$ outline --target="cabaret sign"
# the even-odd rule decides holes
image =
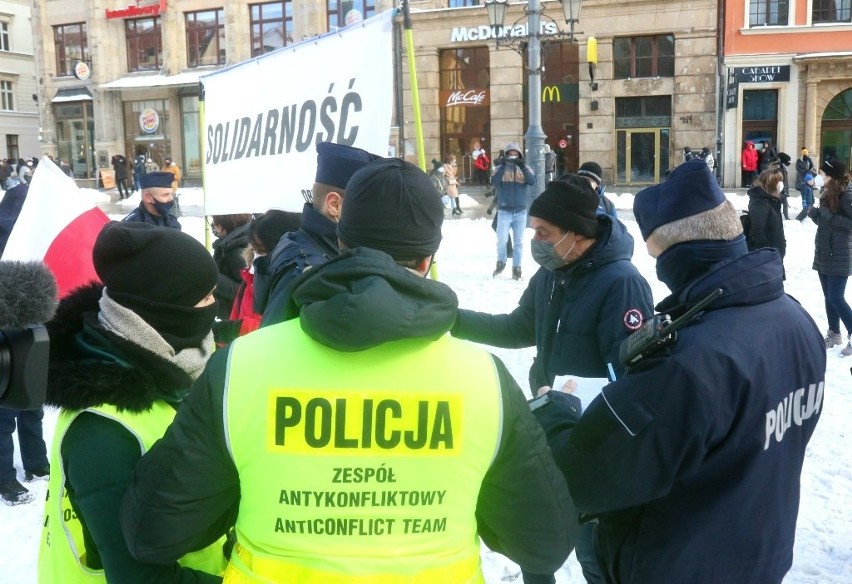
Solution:
[[[523,23],[519,23],[514,25],[508,25],[498,28],[487,25],[483,25],[471,27],[454,27],[451,32],[450,43],[473,41],[478,41],[487,40],[495,38],[525,38],[529,37],[527,24]],[[540,26],[540,33],[543,35],[554,35],[559,33],[560,31],[556,23],[552,22],[543,22]]]
[[[790,65],[782,66],[741,67],[734,67],[733,69],[736,82],[743,83],[768,83],[786,81],[790,81]]]
[[[135,18],[149,16],[157,16],[166,11],[166,0],[158,0],[154,2],[144,2],[141,0],[137,0],[136,5],[129,6],[117,9],[106,9],[105,14],[107,19],[114,19]]]

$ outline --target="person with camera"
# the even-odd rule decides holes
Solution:
[[[527,403],[505,366],[486,351],[446,335],[457,315],[457,295],[444,284],[425,277],[440,243],[444,211],[427,174],[412,164],[391,157],[364,165],[348,181],[337,231],[342,253],[295,279],[287,311],[297,317],[240,338],[214,356],[182,406],[170,430],[139,464],[123,506],[123,527],[132,554],[160,564],[181,556],[196,543],[218,538],[230,518],[236,518],[236,541],[225,579],[229,582],[482,582],[479,535],[488,546],[536,574],[558,569],[571,551],[577,526],[568,492]],[[175,477],[174,469],[193,469]]]
[[[535,174],[525,163],[518,143],[509,143],[505,149],[505,158],[496,168],[490,182],[495,189],[495,200],[497,207],[497,263],[492,276],[496,277],[505,269],[507,257],[507,242],[511,230],[514,244],[512,276],[514,280],[522,280],[522,257],[524,233],[527,221],[527,210],[530,202],[529,187],[537,183]]]
[[[633,240],[623,223],[597,211],[599,199],[586,177],[568,174],[549,184],[530,206],[531,227],[536,231],[531,243],[533,259],[540,265],[520,299],[518,307],[511,314],[493,315],[461,309],[451,332],[457,337],[504,348],[517,348],[535,345],[537,352],[528,376],[532,395],[545,386],[552,386],[556,376],[571,375],[587,378],[606,378],[609,374],[609,364],[618,375],[624,370],[618,359],[619,346],[654,313],[650,286],[632,263]],[[577,555],[587,582],[596,584],[604,581],[593,550],[593,524],[587,523],[582,526],[577,545]],[[563,466],[563,473],[576,472]],[[538,582],[553,582],[552,577]],[[527,584],[537,580],[527,579]]]
[[[673,293],[655,308],[680,324],[674,337],[660,331],[661,321],[656,319],[627,341],[627,373],[603,389],[572,429],[548,440],[582,516],[598,520],[598,551],[609,582],[779,584],[791,566],[800,492],[800,477],[807,446],[822,412],[826,361],[822,335],[804,308],[784,293],[781,259],[776,249],[748,251],[738,215],[704,162],[696,159],[679,165],[665,182],[637,193],[633,211],[650,255],[656,258],[657,275]],[[570,412],[564,395],[551,391],[552,401],[534,413],[548,433]]]

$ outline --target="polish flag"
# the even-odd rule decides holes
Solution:
[[[66,175],[47,157],[43,157],[34,172],[23,207],[13,228],[2,256],[2,260],[35,261],[44,261],[56,278],[60,299],[75,288],[98,278],[93,265],[92,256],[93,245],[103,226],[111,220],[97,207],[91,199],[82,193],[71,178]]]

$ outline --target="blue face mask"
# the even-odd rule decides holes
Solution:
[[[167,202],[160,202],[155,200],[152,204],[154,208],[160,216],[165,216],[169,214],[174,205],[174,200]]]
[[[569,234],[567,232],[560,241],[554,244],[541,240],[532,240],[531,245],[531,253],[536,263],[549,270],[553,271],[566,265],[565,257],[570,254],[576,244],[576,240],[565,254],[561,256],[556,255],[555,246],[561,244]]]

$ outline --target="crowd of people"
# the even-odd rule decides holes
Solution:
[[[50,453],[21,443],[27,480],[49,479],[38,571],[41,583],[76,581],[93,574],[107,582],[482,582],[477,536],[520,566],[525,584],[554,584],[554,573],[574,549],[588,583],[780,583],[792,564],[802,462],[822,410],[827,349],[848,342],[839,354],[852,356],[852,310],[843,296],[852,267],[852,187],[846,165],[834,159],[815,167],[805,151],[796,163],[797,190],[823,178],[818,204],[803,205],[803,215],[817,224],[814,266],[822,285],[829,329],[824,337],[808,313],[784,292],[783,205],[791,157],[776,152],[751,179],[747,225],[721,191],[707,156],[685,160],[662,182],[637,193],[633,210],[646,248],[671,295],[655,304],[649,284],[633,263],[634,240],[606,197],[602,166],[591,160],[563,176],[536,177],[517,143],[509,143],[477,178],[495,190],[497,277],[507,268],[509,234],[514,242],[512,278],[522,280],[522,248],[529,242],[537,268],[510,314],[490,314],[464,309],[449,285],[427,278],[442,237],[444,207],[431,176],[409,163],[344,145],[320,143],[311,200],[297,213],[212,215],[213,253],[183,232],[174,208],[179,173],[151,169],[132,177],[141,202],[123,221],[106,224],[91,253],[100,280],[63,298],[52,322],[48,404],[61,410]],[[510,348],[536,347],[525,392],[499,359],[476,344]],[[561,379],[566,375],[610,380],[586,409]],[[439,161],[446,187],[459,186],[456,159]],[[0,493],[10,504],[27,501],[12,467],[13,489]],[[0,472],[8,473],[12,458],[0,440]],[[741,327],[760,331],[760,342],[729,332]],[[19,420],[19,433],[35,426],[40,420]],[[546,183],[540,196],[529,196],[538,179]]]

